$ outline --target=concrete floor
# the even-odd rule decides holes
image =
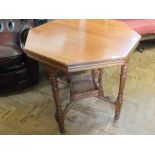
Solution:
[[[146,46],[143,53],[134,52],[129,65],[128,75],[125,88],[124,97],[124,103],[122,109],[120,120],[118,126],[113,126],[114,109],[111,104],[102,101],[94,97],[85,99],[78,101],[75,105],[68,113],[65,120],[66,130],[67,130],[66,134],[127,134],[125,135],[134,134],[155,134],[155,45],[150,45]],[[51,89],[49,83],[48,76],[43,68],[40,72],[40,83],[37,85],[26,90],[5,96],[0,97],[0,134],[59,134],[58,128],[56,122],[54,118],[54,102],[52,96]],[[105,68],[104,81],[105,93],[113,99],[115,99],[117,95],[118,90],[120,67],[118,66],[113,67]],[[65,103],[68,101],[68,89],[65,89],[61,83],[60,85],[62,102]]]

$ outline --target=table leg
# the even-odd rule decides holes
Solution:
[[[100,68],[99,71],[98,81],[99,85],[99,96],[104,97],[104,93],[103,84],[103,68]]]
[[[117,121],[119,118],[121,109],[123,102],[123,93],[126,79],[128,66],[127,64],[123,65],[122,65],[121,69],[120,82],[118,95],[117,99],[115,103],[115,116],[114,121]]]
[[[94,69],[91,70],[92,79],[94,86],[96,86],[97,89],[96,81],[95,83],[96,75],[96,70]]]
[[[72,81],[72,77],[73,76],[69,75],[69,79],[70,87],[70,102],[73,102],[74,100],[73,85]]]
[[[61,109],[60,99],[59,94],[58,83],[55,70],[50,68],[47,68],[49,75],[52,88],[53,95],[55,102],[56,110],[55,117],[57,122],[59,126],[60,132],[63,133],[65,132],[64,125],[64,114]]]

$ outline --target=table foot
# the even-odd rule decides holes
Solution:
[[[55,118],[58,124],[60,133],[63,134],[65,133],[64,120],[65,119],[60,117],[62,116],[57,116],[59,115],[55,114]]]
[[[113,122],[113,126],[117,128],[119,128],[120,127],[119,120],[114,120]]]
[[[115,113],[114,122],[117,122],[119,120],[120,114],[120,110],[116,110]]]

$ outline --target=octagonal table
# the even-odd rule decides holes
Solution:
[[[86,86],[88,86],[87,81],[82,81],[82,84],[81,91],[74,90],[74,87],[72,82],[72,78],[70,78],[70,87],[71,89],[70,94],[73,99],[77,99],[82,96],[82,97],[91,96],[98,96],[108,101],[108,99],[104,96],[103,83],[103,68],[109,66],[117,65],[121,65],[120,85],[119,88],[118,96],[114,104],[115,106],[115,115],[114,120],[118,121],[123,101],[123,93],[127,71],[128,63],[132,53],[137,46],[140,40],[141,36],[122,22],[111,20],[85,20],[55,20],[30,30],[26,41],[25,48],[26,52],[28,56],[41,62],[45,64],[47,68],[50,77],[54,99],[55,100],[56,112],[55,116],[59,126],[61,133],[65,132],[64,123],[65,115],[67,110],[69,106],[67,106],[65,110],[62,110],[59,95],[57,76],[56,71],[60,70],[66,73],[69,77],[75,72],[86,70],[92,70],[92,77],[93,89],[88,90],[84,91]],[[98,84],[95,83],[95,77],[96,71],[95,69],[99,70],[98,77]]]

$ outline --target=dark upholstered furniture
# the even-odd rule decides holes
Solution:
[[[24,43],[26,39],[28,30],[33,27],[39,25],[39,24],[38,20],[16,20],[10,19],[12,20],[6,19],[8,20],[0,20],[0,94],[5,92],[17,90],[21,90],[25,88],[34,84],[38,83],[39,77],[39,66],[38,62],[27,57],[23,49]]]

